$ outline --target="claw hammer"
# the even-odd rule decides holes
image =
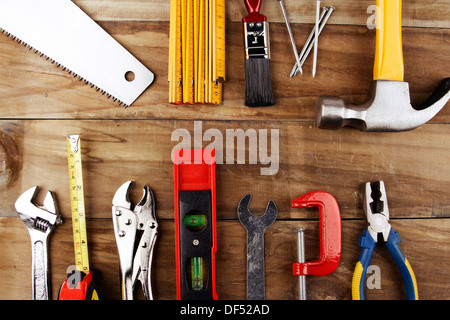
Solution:
[[[429,121],[444,107],[450,98],[450,78],[443,79],[438,87],[427,100],[418,106],[411,106],[409,87],[408,83],[404,81],[404,68],[402,44],[402,27],[401,23],[402,7],[402,0],[377,0],[377,14],[376,47],[372,87],[367,101],[361,105],[352,105],[337,97],[327,96],[321,96],[318,100],[316,106],[316,123],[319,128],[326,129],[338,129],[345,126],[352,126],[364,131],[381,131],[385,132],[406,131],[414,129]]]
[[[293,275],[303,277],[307,275],[322,276],[328,275],[335,271],[339,265],[340,261],[342,248],[341,233],[341,219],[339,207],[335,198],[330,194],[324,191],[319,190],[309,192],[299,197],[291,202],[291,208],[308,208],[317,207],[319,211],[320,254],[319,259],[305,262],[293,262]],[[300,294],[304,288],[299,288]]]

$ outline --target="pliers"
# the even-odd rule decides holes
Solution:
[[[382,241],[386,246],[400,271],[403,279],[406,291],[406,300],[418,300],[418,291],[416,279],[412,268],[410,264],[403,254],[399,246],[401,240],[399,234],[394,230],[389,222],[389,212],[385,188],[383,180],[371,183],[367,182],[365,186],[364,205],[364,209],[369,227],[363,231],[363,235],[359,237],[359,246],[363,249],[355,268],[352,281],[352,296],[353,300],[364,300],[364,288],[366,273],[378,240]]]
[[[147,300],[153,300],[151,284],[151,269],[153,253],[158,233],[158,225],[155,212],[155,202],[153,193],[149,187],[145,185],[143,188],[143,196],[140,202],[131,211],[131,203],[128,196],[132,181],[126,181],[116,192],[113,199],[112,214],[114,230],[119,257],[122,286],[122,300],[133,300],[133,292],[137,281],[141,282],[143,294]]]

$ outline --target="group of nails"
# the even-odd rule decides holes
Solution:
[[[312,76],[315,77],[317,68],[317,64],[318,42],[319,36],[331,15],[335,9],[335,6],[325,7],[321,10],[321,1],[319,0],[317,2],[315,24],[314,28],[311,32],[299,54],[296,46],[291,28],[288,19],[286,11],[283,0],[277,0],[280,4],[280,5],[290,38],[296,62],[290,73],[290,77],[296,76],[299,73],[303,74],[302,67],[305,61],[309,55],[314,46],[314,54]]]

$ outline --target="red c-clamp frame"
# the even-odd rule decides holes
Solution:
[[[293,274],[297,276],[303,276],[307,275],[322,276],[328,275],[335,271],[340,262],[342,242],[341,239],[341,220],[339,207],[335,198],[330,194],[324,191],[311,191],[299,197],[290,203],[292,208],[308,208],[317,207],[319,211],[320,255],[318,260],[303,262],[305,263],[297,262],[293,263]]]

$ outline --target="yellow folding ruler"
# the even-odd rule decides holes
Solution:
[[[197,103],[218,104],[222,103],[222,84],[225,80],[225,0],[171,0],[169,58],[169,102],[176,104],[190,104]]]
[[[80,135],[69,135],[67,138],[67,148],[70,188],[70,196],[73,231],[73,237],[75,256],[75,260],[77,268],[85,273],[89,272],[88,246],[87,241],[85,210],[81,156]]]
[[[182,42],[181,24],[177,22],[181,21],[181,0],[171,0],[170,23],[170,32],[169,55],[169,73],[168,78],[170,89],[169,88],[170,95],[169,102],[175,104],[181,104],[183,100],[183,81],[182,74],[183,76],[182,67],[183,63],[182,58]]]

